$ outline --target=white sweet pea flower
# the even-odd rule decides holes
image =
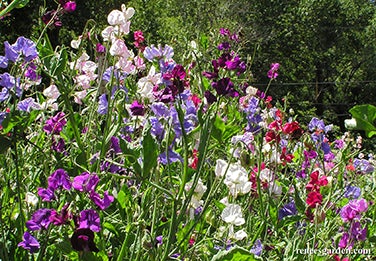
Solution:
[[[235,164],[230,164],[230,166],[227,172],[225,177],[224,184],[228,187],[231,194],[235,197],[237,197],[237,195],[242,195],[247,193],[250,192],[251,188],[252,188],[252,184],[249,180],[247,171],[239,164],[237,163]]]
[[[223,177],[225,175],[227,167],[228,167],[228,163],[225,161],[221,159],[218,159],[216,162],[215,173],[217,177]]]
[[[194,187],[194,192],[191,199],[191,206],[195,209],[202,205],[202,203],[203,203],[201,199],[205,192],[206,192],[207,188],[203,183],[201,179],[199,179],[197,183],[195,189]],[[185,190],[188,192],[192,189],[193,181],[189,181],[185,186]]]
[[[236,240],[241,240],[245,238],[246,236],[247,238],[247,234],[244,230],[240,230],[238,231],[232,235],[232,239],[233,238]]]
[[[276,196],[281,196],[282,192],[282,187],[279,185],[274,181],[269,184],[269,191],[271,195]]]
[[[260,180],[263,182],[265,182],[269,184],[270,182],[274,180],[274,175],[272,171],[270,169],[266,168],[260,171]]]
[[[37,196],[34,194],[30,192],[27,192],[25,196],[25,200],[28,205],[32,206],[36,206],[38,202],[39,201]]]
[[[113,56],[119,56],[124,58],[127,59],[130,55],[129,51],[126,45],[123,40],[119,39],[116,39],[112,44],[110,48],[110,54]]]
[[[113,26],[114,25],[121,25],[125,23],[126,23],[127,20],[126,19],[123,12],[119,10],[112,10],[109,14],[107,18],[108,24]]]
[[[150,102],[153,102],[155,99],[153,93],[153,89],[156,84],[157,84],[161,77],[161,74],[155,72],[155,68],[156,67],[152,66],[149,71],[148,75],[147,76],[140,79],[137,83],[138,88],[141,95],[141,96],[146,98],[149,99]]]
[[[76,40],[72,40],[71,43],[71,47],[75,49],[78,49],[81,43],[82,37],[83,36],[78,36],[80,37]]]
[[[55,86],[57,85],[51,85],[43,91],[43,95],[50,99],[54,99],[56,100],[60,95],[60,93],[57,87]]]
[[[74,100],[76,103],[81,105],[82,103],[82,99],[84,99],[86,97],[87,93],[87,91],[85,90],[81,91],[79,91],[74,94]]]
[[[222,212],[221,216],[222,220],[231,225],[239,226],[245,223],[245,220],[242,215],[242,211],[240,206],[236,204],[229,204]]]

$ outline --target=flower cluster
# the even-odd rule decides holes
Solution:
[[[71,238],[72,246],[75,250],[98,251],[94,243],[94,232],[99,232],[101,229],[99,213],[94,209],[86,209],[79,212],[79,215],[76,215],[74,204],[69,202],[63,205],[60,211],[52,208],[41,208],[35,211],[30,219],[26,223],[27,230],[24,235],[24,240],[19,245],[32,253],[37,251],[39,247],[37,239],[32,236],[29,231],[33,231],[47,230],[51,224],[58,226],[66,225],[68,228],[72,221],[77,226]],[[71,179],[68,174],[64,169],[58,169],[48,177],[48,184],[47,188],[38,188],[38,194],[43,201],[52,203],[56,202],[60,204],[58,198],[64,198],[64,194],[68,195],[72,188],[81,193],[86,193],[97,208],[101,210],[108,208],[115,198],[108,194],[108,190],[104,192],[103,198],[96,191],[97,184],[100,182],[99,177],[94,173],[83,172],[82,174]]]

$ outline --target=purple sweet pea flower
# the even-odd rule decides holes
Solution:
[[[361,189],[360,188],[355,186],[351,186],[349,185],[350,186],[346,186],[344,194],[344,197],[349,198],[357,199],[359,198],[361,193]]]
[[[13,62],[16,62],[21,56],[27,62],[29,62],[34,59],[38,57],[38,54],[36,46],[34,42],[22,36],[20,36],[13,45],[11,45],[7,42],[4,43],[5,47],[5,57],[9,60]]]
[[[59,112],[58,114],[51,118],[47,120],[45,125],[43,128],[43,130],[48,134],[52,134],[50,133],[56,134],[60,134],[60,133],[65,125],[66,125],[67,121],[66,121],[64,112]]]
[[[345,232],[342,236],[339,242],[338,247],[341,248],[346,248],[349,242],[350,235],[348,234],[350,233]]]
[[[98,110],[96,111],[100,114],[103,115],[107,114],[108,108],[108,103],[107,99],[106,94],[102,94],[99,98]]]
[[[93,191],[93,192],[90,193],[90,199],[102,210],[103,210],[109,207],[112,202],[114,201],[114,197],[108,194],[108,191],[105,191],[104,194],[103,199],[101,198],[99,194]]]
[[[48,188],[47,189],[43,188],[38,188],[38,195],[41,197],[42,201],[50,202],[51,201],[55,199],[54,191]]]
[[[221,79],[217,82],[212,82],[211,84],[212,86],[216,91],[218,95],[228,96],[233,97],[237,97],[239,94],[235,91],[234,86],[234,84],[232,83],[230,78],[226,77]]]
[[[68,220],[72,219],[72,215],[68,210],[69,204],[67,204],[63,206],[63,207],[60,214],[55,210],[53,208],[52,210],[50,218],[49,218],[51,222],[52,223],[57,226],[63,225],[67,223]]]
[[[0,68],[7,68],[8,64],[8,59],[4,56],[0,56]]]
[[[168,159],[165,151],[159,155],[159,161],[164,165],[179,161],[182,162],[183,160],[181,156],[170,148],[168,150]]]
[[[35,110],[41,109],[41,106],[37,103],[35,102],[34,98],[30,97],[18,102],[17,107],[18,110],[23,111],[30,113],[30,111],[33,109],[37,109]]]
[[[95,235],[92,230],[85,228],[83,229],[76,229],[71,238],[71,242],[72,248],[78,251],[90,252],[90,251],[94,252],[98,252],[99,250],[96,246],[94,240]]]
[[[60,187],[64,188],[66,190],[70,190],[72,186],[69,175],[68,174],[64,169],[58,169],[48,177],[48,188],[52,190],[55,190],[59,188]]]
[[[254,244],[251,249],[250,252],[257,256],[261,256],[263,248],[263,246],[260,239],[257,239],[254,243]]]
[[[296,202],[292,201],[291,202],[284,205],[278,212],[279,215],[278,216],[279,220],[282,220],[284,217],[289,216],[293,216],[297,214],[298,212],[296,208],[295,203]]]
[[[40,245],[36,238],[33,237],[30,233],[26,231],[23,236],[23,241],[18,244],[18,246],[23,248],[27,250],[31,253],[34,253],[38,251],[40,247]]]
[[[366,239],[367,233],[367,227],[363,228],[362,227],[360,223],[361,222],[354,222],[351,227],[350,230],[351,236],[354,240],[359,241],[364,241]]]
[[[156,237],[157,245],[158,246],[162,245],[163,243],[163,236],[161,235]]]
[[[340,215],[343,221],[345,222],[349,222],[353,220],[354,219],[359,219],[360,217],[360,213],[367,211],[368,208],[368,204],[366,200],[364,199],[358,199],[360,200],[355,199],[353,200],[352,200],[340,210]]]
[[[50,223],[51,223],[49,218],[50,218],[52,211],[51,209],[50,209],[43,208],[39,209],[32,215],[32,219],[26,222],[26,227],[30,230],[35,231],[33,230],[47,229]]]
[[[100,219],[99,215],[95,210],[89,209],[90,210],[85,210],[80,212],[79,223],[79,229],[85,229],[85,228],[89,229],[94,232],[98,232],[101,230],[100,223]]]
[[[272,79],[276,79],[278,76],[278,70],[280,66],[280,64],[278,63],[272,63],[271,65],[271,69],[269,70],[267,74],[268,78]]]
[[[72,184],[73,188],[81,192],[88,192],[90,193],[95,191],[95,188],[99,181],[99,178],[95,173],[91,174],[87,172],[84,172],[80,175],[75,177]]]

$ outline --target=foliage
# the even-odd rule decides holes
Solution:
[[[313,110],[290,110],[291,97],[273,100],[273,84],[288,77],[288,66],[274,62],[281,57],[276,55],[270,63],[263,41],[279,40],[280,30],[265,33],[255,45],[251,45],[245,28],[215,28],[221,21],[209,21],[223,10],[224,24],[237,25],[227,13],[236,3],[219,1],[217,6],[208,6],[206,1],[182,2],[183,18],[169,12],[175,1],[134,2],[136,10],[122,4],[121,10],[113,10],[100,21],[90,21],[80,24],[66,21],[74,16],[73,7],[62,0],[52,16],[45,16],[35,24],[31,39],[21,36],[4,43],[4,50],[0,54],[0,144],[0,184],[2,191],[0,214],[0,260],[295,260],[371,260],[375,259],[375,156],[362,148],[362,139],[350,133],[333,132],[334,126],[315,116]],[[315,20],[302,14],[312,11],[303,7],[316,7],[329,18],[344,14],[344,5],[323,1],[314,6],[312,1],[302,1],[301,12],[293,13],[317,30],[322,29],[319,17]],[[260,15],[286,14],[274,25],[280,28],[294,9],[292,4],[284,5],[265,0],[264,10],[260,3],[249,10],[261,10],[244,19],[251,23]],[[323,31],[320,44],[311,43],[320,59],[310,56],[315,67],[315,61],[331,63],[338,53],[329,51],[334,45]],[[351,112],[364,128],[374,124],[374,107],[356,107]],[[65,22],[67,26],[82,26],[82,34],[76,35],[69,41],[62,36]],[[201,16],[208,19],[185,37],[176,33],[192,27]],[[267,81],[265,88],[252,88],[255,78]],[[154,30],[148,33],[142,32],[142,24]],[[260,72],[250,72],[255,67],[265,69]],[[306,87],[301,93],[308,96],[310,92]],[[304,38],[296,37],[296,47]],[[214,12],[203,16],[208,7]],[[345,40],[345,30],[338,35]],[[296,30],[303,30],[303,25],[297,25]],[[255,33],[263,28],[254,26]],[[374,130],[366,129],[370,137]]]

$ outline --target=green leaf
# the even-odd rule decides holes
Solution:
[[[145,132],[144,131],[142,146],[143,161],[142,176],[144,179],[148,179],[150,172],[157,164],[158,150],[157,152],[158,147],[157,143],[155,141],[150,132],[150,128],[147,128]]]
[[[223,134],[225,130],[225,124],[222,119],[218,116],[217,115],[213,125],[212,131],[212,135],[218,142],[222,142]]]
[[[117,200],[119,203],[121,207],[121,208],[125,209],[126,207],[131,206],[132,197],[127,185],[123,185],[122,189],[121,190],[118,194],[117,196]]]
[[[239,261],[256,261],[252,253],[245,249],[240,247],[233,247],[235,248],[231,248],[229,251],[223,250],[219,251],[213,258],[212,261],[230,261],[234,260]]]
[[[375,124],[376,116],[376,107],[372,105],[368,104],[364,104],[366,105],[359,105],[355,106],[349,110],[349,111],[354,119],[356,119],[356,125],[353,129],[360,130],[364,130],[366,134],[368,138],[369,138],[376,134],[376,128]]]

